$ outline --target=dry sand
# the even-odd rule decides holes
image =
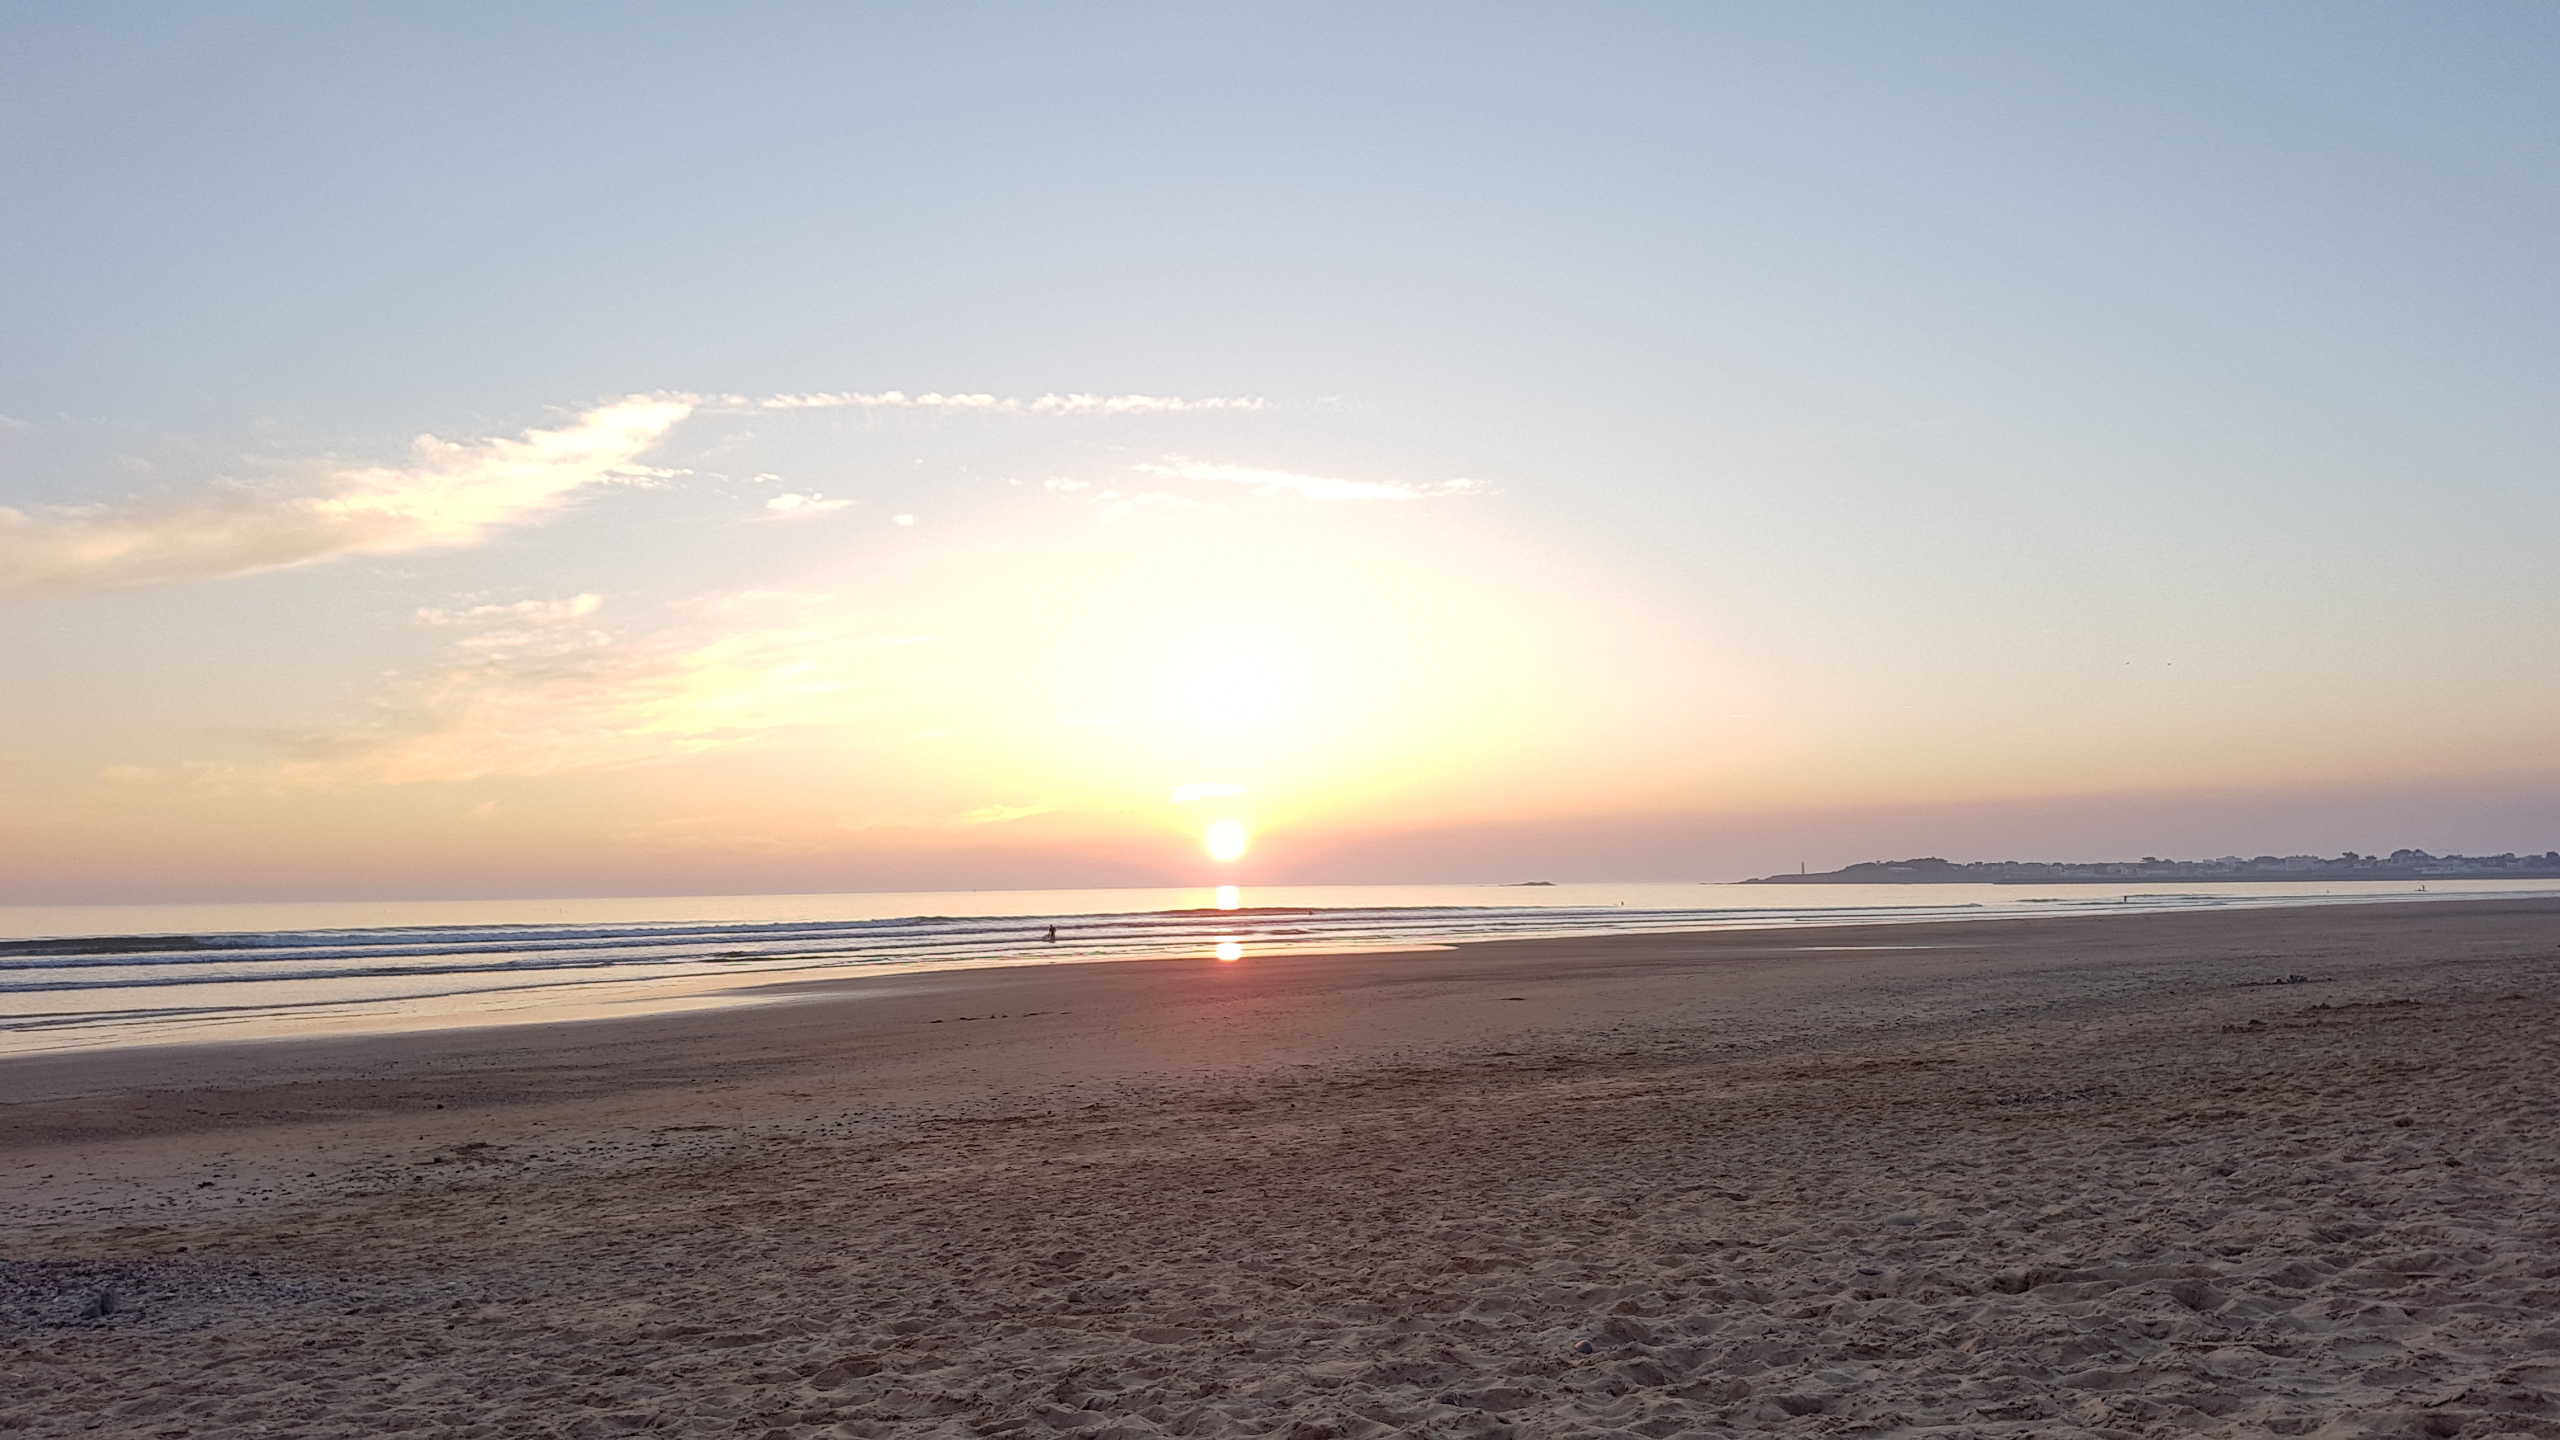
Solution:
[[[2495,902],[1478,945],[1431,954],[1037,967],[848,983],[775,1007],[583,1026],[10,1061],[0,1075],[0,1434],[925,1436],[2560,1435],[2560,902]]]

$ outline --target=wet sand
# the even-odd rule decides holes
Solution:
[[[119,1435],[1383,1436],[2560,1434],[2560,901],[2513,901],[1490,943],[1428,953],[1025,967],[792,986],[772,1005],[592,1024],[22,1058],[0,1068],[0,1433]]]

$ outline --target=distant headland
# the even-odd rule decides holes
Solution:
[[[2335,857],[2300,855],[2178,860],[2147,856],[2135,861],[2075,862],[2005,861],[1953,862],[1937,857],[1862,862],[1831,871],[1764,876],[1742,882],[1749,884],[1892,884],[1937,883],[2045,884],[2049,883],[2339,881],[2560,878],[2560,850],[2538,854],[2434,855],[2424,850],[2401,849],[2384,856],[2345,852]]]

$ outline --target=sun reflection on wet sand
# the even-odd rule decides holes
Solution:
[[[1215,958],[1221,962],[1230,963],[1240,961],[1243,955],[1243,946],[1241,941],[1230,938],[1217,941],[1214,950]]]

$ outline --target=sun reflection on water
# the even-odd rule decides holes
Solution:
[[[1222,910],[1234,910],[1241,907],[1240,888],[1231,884],[1223,884],[1215,887],[1215,908]]]
[[[1219,962],[1230,963],[1240,961],[1243,955],[1243,946],[1240,940],[1229,938],[1217,940],[1214,950],[1215,957]]]

